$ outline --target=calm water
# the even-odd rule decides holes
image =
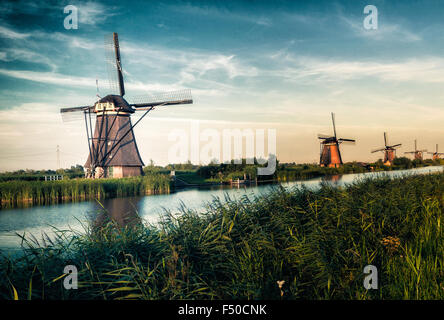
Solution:
[[[20,245],[20,238],[15,234],[32,234],[39,240],[42,233],[52,234],[53,227],[63,230],[71,229],[79,231],[83,230],[82,223],[84,224],[91,220],[100,224],[104,216],[100,212],[101,206],[95,201],[86,202],[70,203],[34,207],[0,210],[0,248],[9,251],[17,250]],[[143,219],[152,223],[156,223],[163,212],[167,209],[174,214],[178,213],[182,204],[189,208],[203,211],[206,203],[211,202],[216,196],[223,200],[227,194],[231,199],[238,199],[245,195],[252,196],[267,192],[273,186],[269,185],[233,188],[220,186],[206,188],[184,189],[171,194],[139,197],[116,198],[102,201],[102,205],[119,224],[125,224],[131,216],[137,214]],[[343,185],[368,176],[376,177],[381,175],[398,176],[413,173],[426,173],[443,171],[443,166],[377,173],[350,174],[330,177],[326,180],[338,185]],[[326,178],[317,178],[310,180],[282,183],[283,187],[290,188],[296,186],[304,185],[310,188],[316,188]]]

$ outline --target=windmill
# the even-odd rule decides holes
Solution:
[[[384,139],[385,147],[372,150],[371,153],[382,151],[384,152],[384,165],[389,166],[391,166],[396,156],[396,148],[400,147],[403,144],[388,145],[388,141],[387,134],[388,133],[384,132]]]
[[[415,151],[405,152],[405,154],[414,154],[414,159],[417,160],[422,160],[423,158],[423,153],[427,151],[426,149],[422,150],[418,150],[417,147],[417,141],[415,138],[414,143]]]
[[[152,110],[156,107],[171,105],[189,104],[193,103],[190,90],[186,90],[164,93],[156,96],[142,97],[138,101],[131,103],[124,99],[125,92],[118,37],[117,33],[113,33],[111,38],[105,40],[108,57],[107,61],[110,73],[115,78],[110,81],[116,91],[118,82],[119,94],[110,94],[100,99],[92,105],[60,109],[62,116],[74,113],[82,113],[86,126],[89,154],[85,165],[87,178],[123,177],[141,175],[144,164],[139,154],[133,130],[136,125]],[[133,125],[130,116],[137,111],[144,111],[142,115]],[[94,115],[96,119],[94,133],[92,127]]]
[[[318,134],[318,139],[323,140],[319,143],[321,144],[320,159],[320,166],[334,167],[338,167],[343,164],[341,155],[340,153],[339,144],[344,143],[349,143],[354,144],[355,140],[351,139],[337,138],[336,132],[335,121],[335,114],[331,112],[333,127],[334,134],[333,136]]]
[[[444,153],[439,153],[438,150],[438,144],[436,144],[436,151],[434,152],[427,152],[428,154],[432,154],[432,159],[434,160],[438,160],[440,159],[440,155],[443,155]]]

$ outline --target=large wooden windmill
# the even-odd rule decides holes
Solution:
[[[439,153],[438,150],[438,144],[436,144],[436,151],[434,152],[427,152],[428,154],[432,154],[432,159],[435,160],[439,160],[441,155],[443,155],[444,153]]]
[[[323,141],[320,142],[321,146],[320,155],[320,166],[333,167],[338,167],[343,164],[339,146],[339,144],[344,143],[349,143],[354,144],[355,140],[351,139],[337,138],[335,123],[335,114],[331,112],[333,126],[333,130],[334,134],[333,136],[318,134],[318,138]]]
[[[83,112],[85,121],[88,141],[89,155],[85,165],[86,176],[90,178],[123,177],[141,175],[144,164],[140,156],[135,139],[133,129],[148,113],[156,107],[169,105],[188,104],[192,103],[191,91],[187,90],[166,93],[155,96],[144,97],[136,103],[129,103],[123,97],[125,93],[118,37],[117,33],[113,33],[107,43],[108,51],[112,55],[107,61],[113,75],[117,77],[112,84],[118,83],[119,94],[110,94],[100,99],[92,105],[69,108],[63,108],[59,111],[64,115],[75,112]],[[141,117],[132,125],[130,116],[137,111],[144,111]],[[94,133],[92,127],[92,117],[96,117]]]
[[[406,152],[404,153],[407,154],[414,154],[414,159],[417,160],[423,160],[423,153],[427,151],[426,149],[420,150],[417,149],[417,141],[415,138],[414,143],[414,147],[415,147],[414,151]]]
[[[388,141],[387,134],[388,133],[384,132],[384,139],[385,147],[372,150],[371,152],[373,153],[382,151],[383,153],[384,151],[384,165],[389,166],[391,166],[396,156],[396,148],[400,147],[403,144],[388,145]]]

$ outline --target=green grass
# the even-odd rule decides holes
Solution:
[[[394,164],[391,166],[385,166],[381,159],[374,163],[369,163],[364,166],[356,162],[352,162],[346,163],[342,166],[337,168],[321,167],[316,164],[279,164],[276,171],[277,181],[292,181],[302,179],[313,178],[332,175],[369,172],[372,171],[390,171],[403,170],[422,167],[444,165],[444,160],[435,160],[427,159],[422,161],[420,160],[411,160],[405,157],[395,158]]]
[[[444,173],[391,179],[387,178],[360,181],[344,188],[336,188],[324,183],[319,190],[277,188],[267,194],[251,199],[245,197],[236,201],[228,199],[223,203],[217,199],[208,206],[204,215],[184,208],[178,218],[166,212],[160,226],[137,223],[129,227],[121,228],[111,221],[101,228],[88,227],[84,235],[59,230],[56,240],[45,239],[46,247],[31,238],[26,238],[22,257],[8,257],[4,254],[0,259],[0,296],[4,299],[24,299],[372,299],[444,299],[444,240],[442,227],[444,203]],[[62,269],[69,264],[77,265],[79,272],[79,290],[64,290],[62,284]],[[366,290],[363,286],[363,268],[370,263],[378,267],[379,290]],[[284,281],[282,298],[276,281]]]
[[[101,199],[114,197],[133,196],[157,193],[166,193],[170,192],[170,177],[167,175],[152,173],[145,176],[116,179],[75,179],[55,181],[14,181],[0,182],[0,199],[1,207],[13,207],[23,205],[36,205],[56,203],[66,201],[77,201],[89,199]]]
[[[176,171],[175,172],[176,177],[185,182],[189,184],[207,184],[213,182],[215,182],[209,179],[206,179],[198,175],[196,170],[180,170]]]

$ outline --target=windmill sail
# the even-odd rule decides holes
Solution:
[[[341,138],[337,140],[340,142],[345,142],[351,144],[355,144],[356,142],[357,141],[353,139],[349,139]]]
[[[374,149],[370,152],[373,153],[383,151],[387,150],[385,149],[387,148],[377,148],[379,149]]]
[[[334,136],[336,139],[337,135],[336,133],[335,118],[335,114],[333,113],[331,113],[332,120],[333,126]]]
[[[123,76],[121,60],[120,55],[120,49],[119,44],[118,37],[117,33],[113,33],[113,40],[114,44],[115,56],[117,71],[120,95],[122,98],[125,94],[124,84],[123,80]]]
[[[120,95],[123,96],[121,93],[124,92],[124,86],[123,81],[122,68],[120,56],[120,48],[118,42],[117,34],[113,33],[105,36],[104,42],[105,46],[105,54],[107,71],[109,82],[110,91],[115,94],[120,93]]]
[[[74,121],[83,120],[84,118],[84,114],[82,113],[86,113],[90,114],[90,116],[95,118],[95,113],[93,113],[94,106],[81,106],[79,107],[61,108],[60,111],[62,117],[62,121],[65,122],[70,122]]]
[[[138,110],[144,110],[141,108],[148,108],[163,105],[161,106],[172,105],[185,104],[189,104],[193,103],[192,95],[190,90],[186,89],[186,90],[173,91],[147,95],[139,96],[129,100],[133,101],[130,105]]]

